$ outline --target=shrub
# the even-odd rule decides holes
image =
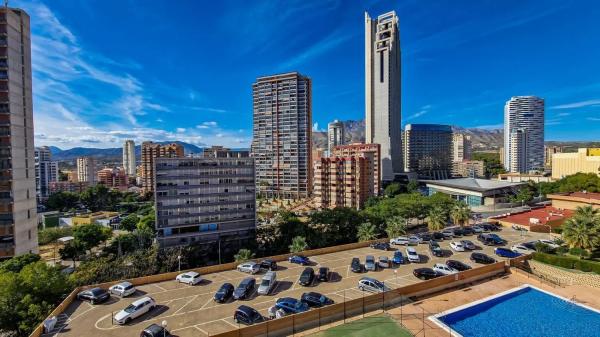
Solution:
[[[589,257],[590,253],[586,250],[581,248],[575,247],[570,249],[569,250],[569,254],[576,256],[578,256]]]
[[[556,266],[568,269],[575,269],[580,270],[586,272],[593,272],[600,275],[600,263],[588,260],[584,260],[572,257],[560,256],[549,254],[537,252],[533,254],[533,259],[537,261]]]
[[[562,234],[563,230],[563,228],[561,227],[554,227],[556,228],[552,228],[552,232],[558,234]]]
[[[60,238],[67,236],[71,236],[73,232],[71,227],[58,227],[54,228],[48,228],[38,231],[38,245],[45,245],[55,241]]]

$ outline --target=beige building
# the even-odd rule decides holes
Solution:
[[[561,146],[545,146],[545,152],[544,163],[546,168],[551,168],[552,166],[552,158],[554,154],[563,152],[563,147]]]
[[[86,182],[92,185],[95,184],[97,175],[96,164],[94,158],[90,157],[78,157],[77,160],[77,176],[79,182]]]
[[[177,158],[184,157],[184,149],[182,145],[175,143],[162,145],[157,143],[149,142],[142,142],[141,165],[141,174],[142,188],[145,193],[154,191],[155,177],[155,158]]]
[[[453,162],[461,162],[467,160],[471,160],[472,149],[471,136],[461,133],[455,132],[452,137],[453,149]]]
[[[458,162],[452,162],[452,176],[456,177],[460,177],[481,178],[485,177],[485,167],[483,161],[475,160],[465,160]]]
[[[547,198],[552,201],[553,207],[561,209],[576,210],[578,207],[591,206],[596,209],[600,209],[600,193],[584,192],[570,192],[568,193],[547,194]]]
[[[552,177],[540,174],[530,174],[508,173],[498,174],[497,180],[505,181],[510,182],[526,182],[531,181],[536,183],[545,182],[551,182],[553,181]]]
[[[381,149],[379,144],[372,143],[370,144],[355,143],[353,144],[338,146],[334,147],[331,156],[336,157],[351,157],[360,156],[364,154],[367,156],[373,156],[373,187],[375,195],[381,195],[380,187],[381,189],[381,174],[380,165]]]
[[[553,154],[552,161],[552,178],[556,179],[560,179],[566,176],[575,174],[580,172],[585,173],[591,173],[600,174],[600,148],[579,148],[577,153],[559,153]]]
[[[2,6],[0,10],[0,67],[0,204],[0,259],[31,252],[38,252],[36,202],[36,180],[34,152],[34,133],[32,99],[32,84],[30,22],[29,16],[24,10]]]

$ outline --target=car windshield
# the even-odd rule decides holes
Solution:
[[[217,294],[225,294],[227,291],[227,287],[221,287],[217,292]]]
[[[375,286],[379,288],[383,288],[383,283],[377,280],[374,280],[372,281]]]
[[[92,289],[90,292],[91,294],[96,296],[99,295],[103,294],[105,292],[101,289]]]
[[[327,297],[323,296],[322,295],[319,299],[319,300],[321,303],[325,303],[327,301]]]
[[[137,307],[132,304],[131,304],[125,308],[124,311],[128,313],[130,313],[135,312],[136,308]]]
[[[261,286],[269,286],[270,282],[269,280],[265,279],[263,279],[261,283]]]
[[[124,287],[124,290],[129,290],[133,288],[133,285],[128,285]]]
[[[410,255],[416,255],[416,251],[408,251],[407,253]]]

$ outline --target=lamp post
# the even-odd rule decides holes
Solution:
[[[163,329],[163,337],[166,337],[167,325],[167,321],[165,320],[164,319],[161,323],[161,325]]]
[[[178,262],[178,271],[181,271],[181,257],[182,259],[181,255],[179,255],[177,256]]]

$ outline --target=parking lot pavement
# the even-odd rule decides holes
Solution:
[[[308,287],[300,286],[297,281],[305,267],[284,261],[279,263],[277,274],[278,283],[270,295],[258,295],[255,290],[247,300],[218,304],[212,301],[212,297],[221,284],[228,282],[236,286],[246,277],[254,277],[259,284],[262,274],[250,275],[234,270],[211,274],[203,275],[204,280],[200,285],[192,286],[178,283],[174,280],[139,286],[137,292],[132,296],[122,299],[114,296],[106,303],[94,306],[75,300],[61,316],[61,325],[58,332],[46,336],[112,336],[116,337],[135,336],[144,328],[152,323],[160,324],[166,320],[168,329],[178,336],[206,336],[237,328],[238,324],[233,321],[234,310],[241,304],[248,305],[258,310],[266,317],[268,308],[281,296],[299,298],[305,291],[314,291],[327,295],[337,303],[367,295],[357,289],[357,283],[360,278],[367,276],[375,278],[385,283],[389,288],[397,288],[421,281],[411,274],[416,267],[432,267],[434,263],[443,263],[450,258],[464,262],[474,267],[479,266],[469,260],[470,252],[453,252],[449,245],[452,240],[446,240],[439,243],[445,253],[445,257],[436,257],[431,255],[427,244],[414,245],[423,262],[417,264],[413,263],[358,274],[350,272],[349,263],[353,257],[358,257],[364,263],[365,255],[372,255],[377,259],[381,256],[393,257],[393,251],[376,250],[368,247],[310,257],[315,271],[321,266],[328,266],[332,272],[332,281],[325,283],[316,283]],[[150,296],[154,298],[158,305],[156,309],[124,326],[112,324],[112,316],[139,297]],[[506,247],[522,242],[548,237],[547,234],[519,232],[506,228],[497,233],[507,241]],[[481,246],[474,235],[455,240],[468,239],[480,247],[477,251],[483,252],[499,260],[504,260],[493,253],[494,247]],[[405,256],[405,246],[395,246],[391,248],[401,250]]]

